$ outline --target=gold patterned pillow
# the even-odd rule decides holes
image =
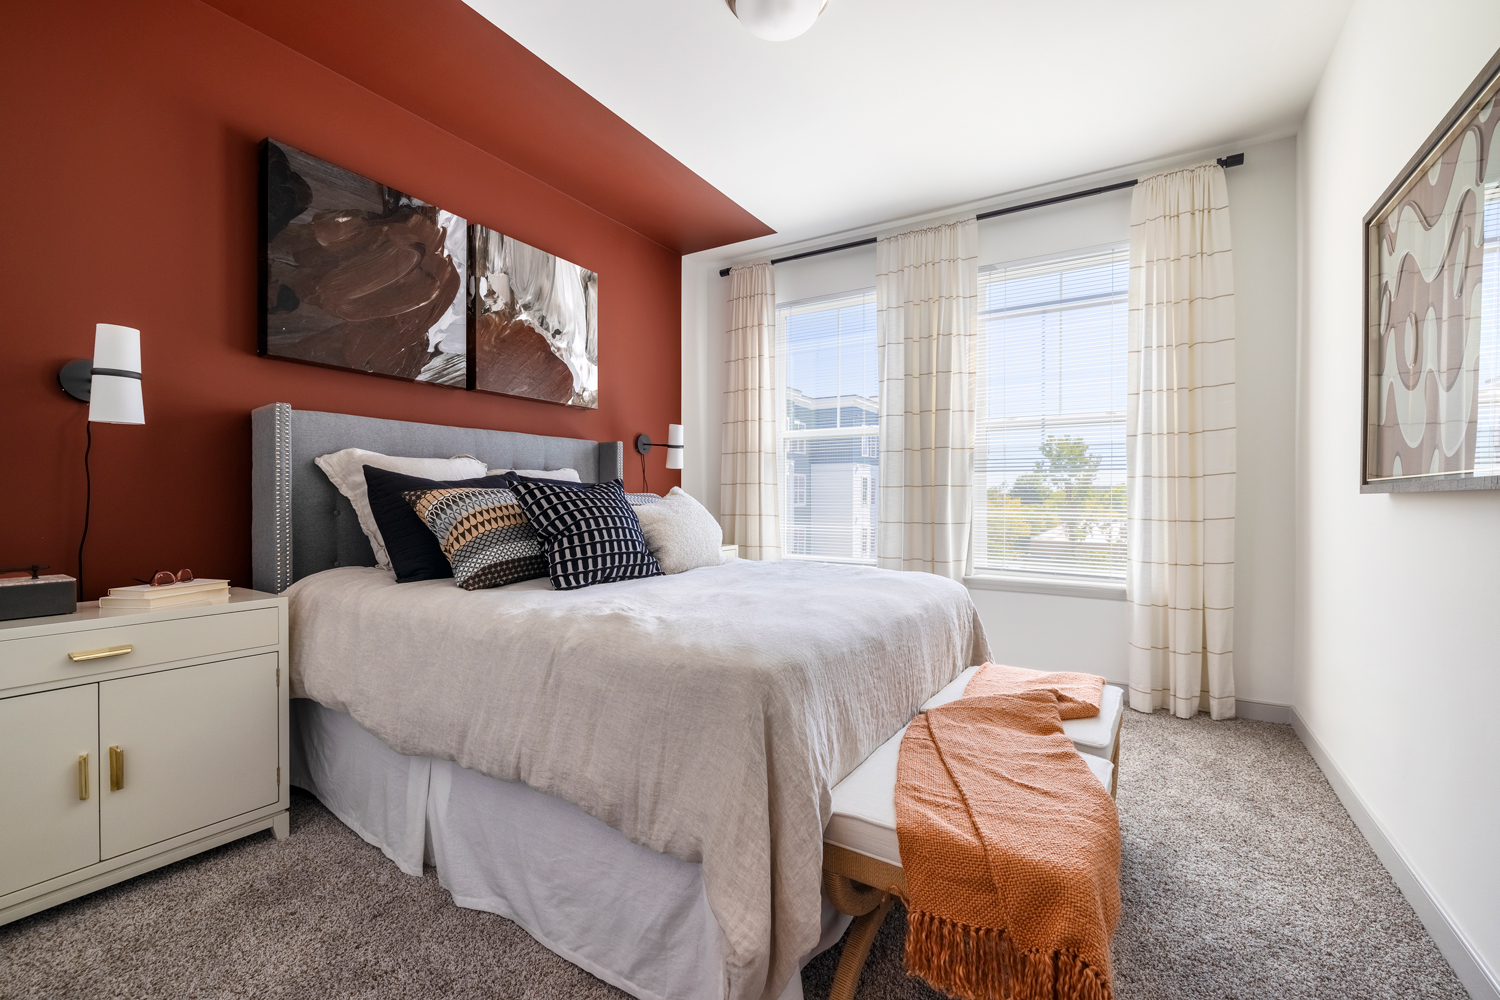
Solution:
[[[467,590],[484,589],[547,576],[549,568],[538,539],[514,493],[507,489],[469,488],[446,488],[409,491],[402,494],[417,515],[434,535],[452,567],[457,586]]]

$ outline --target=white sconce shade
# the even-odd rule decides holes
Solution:
[[[92,422],[144,425],[144,417],[141,381],[140,330],[111,324],[100,323],[96,325],[88,419]]]
[[[764,40],[781,41],[798,37],[810,29],[827,4],[828,0],[725,0],[728,6],[747,31]]]
[[[669,424],[668,441],[668,446],[665,463],[667,469],[679,470],[683,468],[683,430],[682,425],[674,424]]]

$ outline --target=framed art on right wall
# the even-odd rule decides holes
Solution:
[[[1500,489],[1500,127],[1500,57],[1498,53],[1365,217],[1364,452],[1361,492],[1423,492],[1468,489]]]

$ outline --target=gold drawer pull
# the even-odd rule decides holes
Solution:
[[[123,789],[124,781],[124,752],[118,745],[109,747],[110,771],[110,791],[118,791]]]
[[[81,662],[124,655],[133,652],[133,645],[128,644],[124,645],[84,651],[67,653],[69,659],[74,662]]]
[[[87,800],[89,796],[89,754],[85,753],[78,756],[78,794],[80,801]]]

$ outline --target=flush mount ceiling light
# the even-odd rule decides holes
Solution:
[[[827,5],[828,0],[724,0],[730,10],[748,31],[760,38],[772,41],[788,40],[800,36],[810,28]]]

